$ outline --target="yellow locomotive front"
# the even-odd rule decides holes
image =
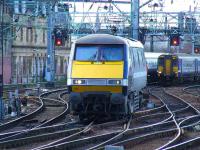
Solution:
[[[71,54],[71,60],[69,66],[70,66],[68,76],[68,88],[70,93],[69,97],[70,101],[70,111],[76,113],[80,115],[82,114],[86,115],[91,114],[100,114],[105,113],[118,111],[123,109],[116,109],[116,107],[120,107],[120,105],[124,103],[125,99],[125,95],[123,93],[123,89],[127,87],[127,80],[124,79],[125,51],[125,47],[124,43],[117,42],[117,44],[109,38],[110,41],[103,41],[107,39],[102,39],[98,38],[98,40],[93,42],[94,39],[88,39],[81,41],[76,42],[74,49]]]
[[[158,62],[158,66],[157,70],[158,74],[158,79],[159,77],[160,82],[171,81],[172,81],[178,78],[178,59],[176,55],[169,54],[165,54],[160,56],[159,55]]]

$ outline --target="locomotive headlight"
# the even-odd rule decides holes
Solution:
[[[73,80],[73,84],[82,85],[86,83],[86,81],[81,79],[75,79],[77,80]]]
[[[175,76],[178,77],[178,72],[175,72]]]
[[[108,84],[113,85],[121,85],[121,80],[108,80]]]

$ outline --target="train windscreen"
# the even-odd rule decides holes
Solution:
[[[175,57],[173,57],[173,67],[178,66],[178,59]]]
[[[76,50],[74,60],[81,61],[122,61],[124,56],[124,46],[122,45],[78,45],[77,47],[76,45]]]
[[[158,65],[164,66],[164,59],[165,58],[162,57],[158,58]]]

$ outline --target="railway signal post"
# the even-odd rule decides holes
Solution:
[[[53,35],[54,21],[55,19],[53,14],[52,13],[52,6],[50,3],[48,6],[48,19],[47,23],[48,29],[47,33],[48,37],[47,44],[47,66],[46,75],[46,79],[49,84],[53,86],[53,82],[55,78],[55,63],[54,65],[55,59],[55,52],[53,38],[52,33]]]
[[[1,63],[0,67],[1,71],[0,69],[0,120],[3,120],[4,118],[4,110],[3,95],[3,55],[4,43],[4,39],[3,37],[4,33],[3,35],[4,29],[4,17],[3,19],[4,11],[4,0],[2,0],[1,3],[0,7],[1,9],[1,37],[0,35],[1,41],[1,50],[0,57],[1,55],[1,60],[0,65]]]

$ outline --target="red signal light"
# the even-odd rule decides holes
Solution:
[[[173,45],[177,45],[177,43],[178,43],[176,39],[173,40]]]
[[[62,39],[55,39],[55,45],[57,46],[61,46],[62,44]]]
[[[195,53],[199,53],[200,52],[200,48],[195,48],[194,51]]]
[[[171,45],[174,46],[178,46],[179,44],[179,38],[177,37],[173,37],[171,40]]]

